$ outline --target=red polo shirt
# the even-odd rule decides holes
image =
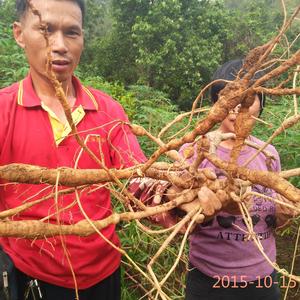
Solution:
[[[4,89],[0,90],[0,165],[15,163],[24,163],[51,168],[66,167],[74,167],[77,158],[80,153],[80,148],[73,136],[68,136],[57,145],[55,141],[48,113],[41,106],[41,102],[33,89],[31,77],[29,76],[21,82]],[[128,121],[123,110],[119,104],[101,91],[84,88],[77,79],[73,77],[73,82],[76,92],[76,101],[75,108],[81,105],[85,113],[84,118],[77,124],[78,131],[89,147],[99,158],[103,158],[105,165],[109,168],[120,168],[130,166],[145,159],[135,137],[131,132],[128,127],[119,121]],[[11,257],[18,269],[35,278],[57,285],[74,289],[74,283],[69,265],[63,251],[60,237],[54,237],[40,240],[35,240],[8,238],[1,238],[1,244],[5,250]],[[87,237],[69,236],[63,236],[76,277],[79,289],[88,288],[110,275],[117,269],[120,263],[120,254],[96,234]],[[38,185],[22,184],[9,184],[0,187],[0,209],[3,210],[15,207],[27,201],[38,199],[54,191],[53,187],[43,184]],[[85,211],[92,220],[99,220],[111,215],[110,192],[104,188],[95,189],[95,186],[80,192],[81,202]],[[13,217],[14,220],[38,220],[50,216],[45,222],[57,223],[55,199],[51,199],[29,209],[22,213]],[[60,212],[60,222],[64,224],[75,224],[84,218],[77,204]],[[82,153],[79,158],[78,169],[100,168],[86,153]],[[114,244],[119,246],[119,241],[115,231],[115,226],[109,226],[102,230],[102,234]],[[60,208],[66,207],[75,201],[74,193],[58,197],[58,204]]]

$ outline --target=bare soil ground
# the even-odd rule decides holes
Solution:
[[[294,235],[286,235],[282,237],[281,236],[277,236],[277,261],[280,267],[290,270],[291,269],[292,257],[293,252],[294,254],[296,236]],[[287,300],[300,300],[300,285],[298,284],[294,287],[289,289]],[[300,274],[300,245],[298,244],[297,254],[294,267],[294,271],[293,273],[299,276]],[[282,286],[285,284],[281,283],[282,299],[284,299],[285,290],[287,290]],[[288,280],[285,280],[286,284],[287,284]]]

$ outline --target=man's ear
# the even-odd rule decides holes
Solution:
[[[13,34],[16,42],[20,47],[24,49],[25,48],[25,44],[23,38],[23,32],[21,22],[14,22],[13,25]]]

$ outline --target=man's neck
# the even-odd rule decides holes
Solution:
[[[61,105],[56,95],[55,89],[54,88],[50,81],[46,76],[42,79],[39,75],[38,77],[34,72],[31,72],[32,81],[34,89],[37,95],[41,100],[44,104],[51,108],[57,108],[61,107]],[[69,80],[61,82],[61,84],[65,94],[70,106],[73,106],[75,102],[76,98],[76,93],[72,83],[72,79],[70,76]]]
[[[63,107],[60,102],[56,95],[55,90],[49,79],[46,77],[42,78],[32,72],[31,75],[34,89],[37,95],[44,104],[53,111],[58,118],[64,125],[67,121]],[[70,107],[74,106],[76,99],[76,92],[73,86],[72,82],[72,78],[70,76],[69,80],[61,82],[63,89]]]

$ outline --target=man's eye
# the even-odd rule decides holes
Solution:
[[[80,34],[81,33],[75,30],[70,30],[65,33],[69,36],[79,36]]]
[[[49,34],[53,32],[53,28],[50,26],[41,26],[40,25],[39,30],[43,33],[47,32]]]
[[[44,26],[40,26],[39,29],[40,32],[44,33],[45,32],[47,28]]]

